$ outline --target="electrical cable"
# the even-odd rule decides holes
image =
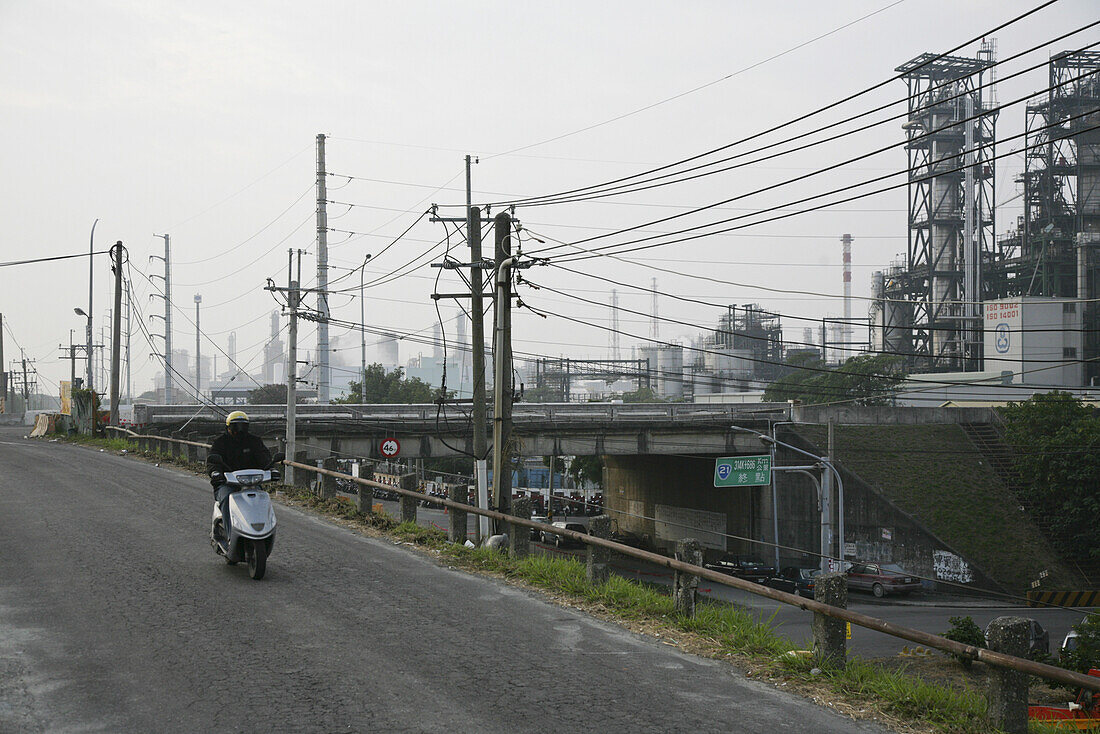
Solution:
[[[885,86],[946,57],[964,47],[981,41],[997,32],[1034,14],[1054,4],[1058,0],[1049,0],[1019,15],[940,54],[935,55],[897,75],[879,83],[780,124],[712,150],[625,178],[633,178],[654,173],[672,166],[683,164],[744,143],[790,126],[862,96]],[[612,183],[617,183],[626,179],[617,179],[610,182],[559,192],[552,196],[558,196],[587,190]],[[504,202],[496,202],[495,205],[508,204],[521,204],[519,200]]]
[[[945,161],[962,159],[972,154],[977,154],[990,146],[979,142],[976,147],[969,150],[961,149],[957,154],[947,155],[925,165],[915,165],[845,186],[785,203],[777,207],[765,209],[759,212],[730,217],[678,230],[672,234],[680,234],[747,218],[783,207],[795,206],[823,197],[841,193],[906,174],[909,180],[857,196],[840,200],[831,204],[844,203],[898,188],[908,187],[913,184],[967,168],[972,164],[963,164],[951,170],[940,169]],[[573,246],[625,233],[705,211],[714,207],[773,190],[793,182],[799,181],[837,168],[865,156],[860,156],[778,183],[758,188],[727,199],[631,227],[537,250],[527,254],[534,256],[559,249],[564,246]],[[1035,91],[1003,105],[999,109],[1028,101],[1037,95],[1096,74],[1099,72],[1095,70],[1042,90]],[[670,235],[660,234],[607,245],[589,250],[593,252],[657,239]],[[983,161],[991,161],[1017,154],[1018,149],[1009,152],[987,156]],[[1039,130],[1032,130],[1001,139],[1001,143],[1020,138],[1025,138]],[[935,173],[916,178],[912,175],[932,166],[936,168]],[[984,114],[971,115],[957,124],[978,121]],[[1060,126],[1065,120],[1043,126],[1040,130]],[[752,223],[756,225],[770,221],[774,221],[787,217],[775,217]],[[1076,116],[1071,119],[1079,119],[1096,111],[1092,110]],[[887,150],[896,144],[874,151],[873,155]],[[919,137],[935,135],[940,131],[930,131]],[[821,207],[815,207],[795,214],[813,211]],[[740,229],[736,227],[720,231],[725,232]],[[1022,149],[1027,150],[1033,147],[1025,144]]]
[[[927,181],[946,174],[964,170],[969,166],[964,164],[951,169],[938,170],[933,174],[855,195],[832,202],[756,221],[729,227],[712,232],[705,232],[668,241],[654,243],[650,241],[666,236],[661,235],[635,239],[589,249],[585,255],[566,254],[560,261],[570,262],[604,256],[613,248],[618,248],[612,254],[620,255],[627,252],[634,252],[694,240],[724,232],[734,231],[815,211],[838,204],[866,198],[904,187],[908,187],[915,182]],[[783,206],[802,203],[865,186],[883,177],[854,184],[796,200]],[[754,215],[741,215],[683,229],[682,234],[739,220]],[[1041,129],[1059,126],[1064,122],[1085,117],[1099,111],[1094,109],[1046,126]],[[1003,153],[990,156],[985,160],[993,161],[1016,153]],[[1012,136],[1006,140],[1024,137],[1032,133],[1027,132]],[[899,171],[896,175],[912,172],[921,167]],[[1085,128],[1082,132],[1098,129],[1100,124]],[[536,257],[543,250],[528,254]],[[1025,148],[1039,147],[1042,142]],[[647,245],[640,245],[644,242],[651,243]],[[628,247],[635,244],[640,246]]]

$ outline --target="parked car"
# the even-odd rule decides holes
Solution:
[[[1049,632],[1034,620],[1029,620],[1028,652],[1029,656],[1040,654],[1044,656],[1049,655]],[[985,632],[986,639],[988,643],[988,625]],[[1077,644],[1075,639],[1073,644]]]
[[[542,536],[543,542],[553,544],[558,548],[583,546],[583,544],[570,538],[554,533],[543,531]],[[569,530],[584,534],[587,534],[587,529],[582,523],[558,521],[551,523],[552,526]]]
[[[797,567],[783,567],[780,572],[779,577],[794,583],[795,591],[791,593],[796,593],[806,598],[814,598],[814,592],[815,586],[814,577],[821,572],[819,568]]]
[[[542,531],[538,529],[532,528],[530,531],[530,539],[534,541],[538,541],[542,539]],[[530,521],[543,524],[549,524],[549,520],[546,516],[540,515],[533,515]]]
[[[732,554],[726,554],[716,561],[704,563],[704,567],[736,577],[760,583],[764,583],[767,579],[776,576],[776,569],[768,565],[757,556]]]
[[[906,595],[913,591],[921,590],[922,586],[919,578],[909,574],[905,570],[894,564],[860,563],[853,563],[847,570],[847,584],[849,590],[860,590],[869,591],[876,597],[880,598],[890,594]]]

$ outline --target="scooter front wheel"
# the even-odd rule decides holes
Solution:
[[[254,540],[249,543],[249,549],[247,555],[247,561],[249,576],[255,580],[259,580],[263,578],[266,569],[267,547],[265,541],[261,540]]]

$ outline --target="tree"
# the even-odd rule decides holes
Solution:
[[[637,390],[629,392],[625,392],[620,396],[624,403],[640,403],[665,402],[656,392],[655,390],[649,387],[643,387]]]
[[[569,467],[568,474],[573,480],[574,486],[581,486],[585,481],[589,481],[602,488],[602,483],[604,462],[601,456],[595,455],[575,456]]]
[[[901,357],[889,355],[862,355],[850,358],[835,370],[827,370],[817,355],[799,355],[788,362],[793,371],[770,384],[764,394],[765,401],[776,402],[795,400],[810,403],[849,401],[856,405],[888,405],[891,401],[891,393],[906,377]]]
[[[398,368],[388,374],[381,364],[375,363],[368,366],[361,381],[351,383],[349,394],[345,398],[335,401],[340,403],[393,404],[431,403],[435,401],[439,391],[418,378],[405,378],[403,368]]]
[[[261,387],[249,391],[247,400],[249,404],[256,405],[285,405],[287,401],[287,388],[286,384],[268,384]],[[304,402],[303,396],[297,396],[296,402],[300,403]]]
[[[1043,524],[1050,529],[1051,540],[1065,556],[1100,561],[1100,461],[1100,414],[1069,393],[1054,391],[1046,394],[1036,394],[1026,401],[1013,403],[1000,410],[1006,421],[1006,437],[1017,451],[1016,464],[1031,507],[1042,508]]]

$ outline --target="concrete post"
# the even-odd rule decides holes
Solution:
[[[674,575],[673,595],[677,612],[689,617],[694,617],[696,602],[696,594],[699,578],[694,575],[676,571]],[[679,561],[690,564],[701,566],[703,561],[702,547],[698,540],[691,538],[686,538],[676,541],[675,559]]]
[[[449,532],[448,537],[451,542],[462,544],[467,540],[468,526],[468,515],[465,511],[449,508]],[[448,499],[465,504],[468,502],[468,494],[466,485],[452,484],[448,487]]]
[[[313,480],[316,476],[316,474],[307,470],[303,470],[299,469],[293,473],[292,481],[292,485],[300,488],[309,489]],[[304,464],[308,463],[308,451],[299,451],[294,454],[293,460],[297,463]]]
[[[530,529],[524,526],[510,524],[507,531],[509,538],[509,547],[511,555],[516,558],[524,558],[530,554]],[[529,520],[531,516],[531,499],[527,496],[513,500],[510,514],[515,517]]]
[[[401,509],[401,521],[416,523],[417,517],[417,500],[405,495],[401,495],[400,503]],[[417,477],[415,473],[401,474],[400,483],[400,488],[410,491],[416,491],[418,487]]]
[[[586,552],[586,576],[588,581],[593,584],[602,584],[608,581],[610,573],[610,549],[588,544]],[[611,532],[611,524],[609,515],[599,515],[591,518],[589,522],[589,534],[598,538],[609,539]]]
[[[989,666],[990,684],[988,699],[989,705],[988,712],[990,725],[1010,734],[1026,734],[1028,727],[1028,675],[1001,667]],[[990,650],[1026,658],[1029,650],[1029,631],[1031,620],[1026,618],[1005,616],[994,619],[987,627],[987,645]]]
[[[373,488],[366,485],[357,485],[358,491],[356,505],[359,512],[368,515],[373,512]],[[359,463],[359,478],[370,480],[374,480],[374,471],[373,464],[365,461]]]
[[[191,444],[186,445],[187,458],[189,462],[198,462],[198,447]]]
[[[331,499],[335,497],[337,488],[335,477],[323,474],[319,476],[320,480],[319,485],[320,492],[319,492],[321,499]],[[337,461],[336,457],[327,457],[321,461],[321,468],[332,471],[336,471],[337,467]]]
[[[814,638],[814,655],[820,666],[843,666],[846,661],[846,637],[847,625],[845,621],[815,612],[812,625]],[[846,608],[847,602],[847,575],[841,572],[821,573],[815,577],[815,600],[833,607]]]
[[[169,443],[170,451],[172,457],[177,459],[181,457],[182,453],[182,447],[178,440],[181,436],[181,434],[177,432],[172,432],[170,436],[174,440]]]

